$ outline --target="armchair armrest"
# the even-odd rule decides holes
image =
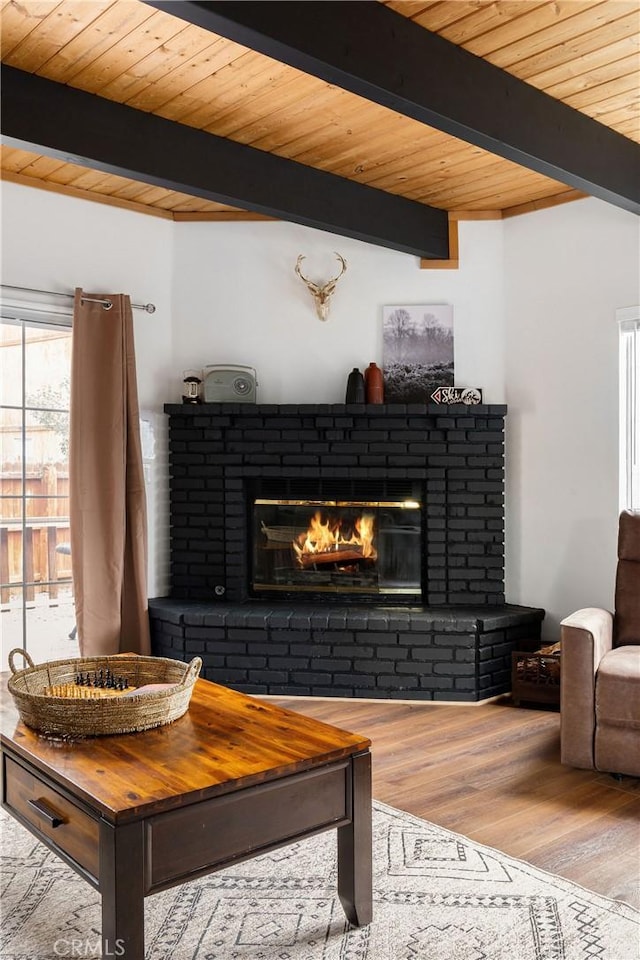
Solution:
[[[585,608],[572,614],[561,622],[561,761],[571,766],[590,769],[594,767],[593,749],[595,730],[595,679],[599,664],[605,653],[612,648],[613,626],[613,615],[608,611],[596,608]]]

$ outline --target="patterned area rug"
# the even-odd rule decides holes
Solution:
[[[558,877],[378,802],[374,803],[374,923],[363,929],[348,928],[336,892],[335,833],[331,832],[300,842],[227,870],[150,897],[145,902],[146,960],[637,960],[640,956],[640,914],[624,903],[608,900]],[[2,901],[3,925],[0,955],[5,960],[54,960],[58,957],[99,957],[100,908],[98,894],[6,814],[2,813]]]

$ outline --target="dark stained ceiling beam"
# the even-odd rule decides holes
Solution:
[[[342,235],[429,259],[448,259],[448,218],[446,212],[285,159],[4,65],[0,78],[2,137],[6,144],[33,151],[81,165]]]
[[[283,2],[276,0],[222,0],[144,0],[153,6],[391,109],[577,189],[635,213],[640,213],[640,145],[436,34],[425,29],[374,0]]]

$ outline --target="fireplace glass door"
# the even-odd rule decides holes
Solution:
[[[252,588],[254,595],[281,593],[379,596],[384,595],[404,595],[408,598],[421,598],[421,506],[417,501],[295,500],[255,499],[253,503]]]

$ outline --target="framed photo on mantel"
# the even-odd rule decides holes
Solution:
[[[444,304],[383,306],[383,358],[386,402],[411,402],[428,403],[435,388],[454,385],[454,371],[453,306]]]

